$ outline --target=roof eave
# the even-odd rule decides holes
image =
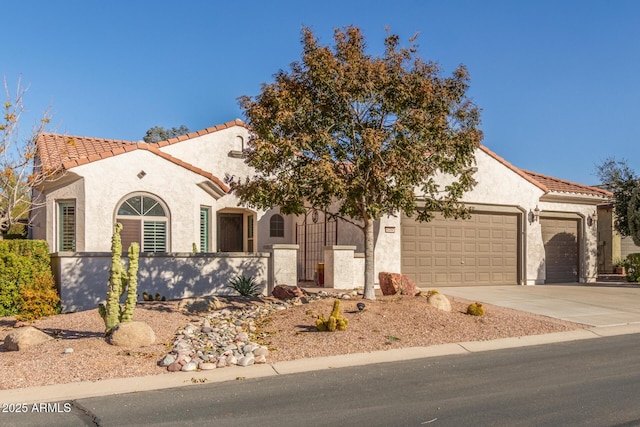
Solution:
[[[211,180],[207,180],[196,184],[216,200],[220,199],[222,197],[228,193],[217,184]]]
[[[609,199],[601,196],[595,195],[584,194],[574,193],[569,193],[555,192],[551,191],[546,193],[540,197],[540,202],[567,203],[574,203],[592,205],[600,205],[609,201]]]

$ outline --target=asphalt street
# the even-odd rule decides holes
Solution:
[[[423,425],[446,426],[476,425],[481,426],[623,426],[640,425],[640,334],[594,339],[377,364],[209,384],[196,384],[185,387],[57,402],[61,412],[1,413],[0,425],[33,426],[39,425],[56,426],[90,425],[109,426],[156,425],[275,426],[419,426]],[[65,404],[70,406],[70,412],[64,412]]]

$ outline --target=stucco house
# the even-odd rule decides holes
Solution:
[[[614,226],[615,220],[615,212],[613,203],[606,203],[598,206],[598,272],[601,274],[611,274],[615,272],[616,263],[625,259],[629,254],[636,253],[640,253],[640,246],[635,245],[631,237],[623,237],[616,231]]]
[[[317,264],[325,264],[325,285],[337,287],[362,286],[363,272],[362,252],[364,248],[362,232],[350,224],[315,211],[299,217],[281,215],[277,207],[264,212],[243,207],[222,180],[227,174],[242,177],[252,174],[242,157],[249,132],[241,120],[237,120],[154,144],[44,133],[38,140],[38,153],[42,167],[60,171],[58,178],[47,183],[34,196],[41,206],[34,214],[32,237],[48,241],[66,310],[93,307],[103,297],[114,221],[123,223],[123,247],[134,241],[140,242],[143,253],[140,270],[140,292],[159,293],[170,298],[225,291],[224,283],[236,273],[254,276],[269,291],[274,284],[317,279]],[[376,224],[375,270],[407,273],[422,287],[465,285],[528,285],[555,282],[593,282],[597,273],[597,207],[612,195],[606,191],[518,169],[483,146],[476,150],[477,186],[462,199],[473,209],[472,220],[461,221],[439,218],[424,224],[403,216],[386,216]],[[448,178],[438,177],[445,184]]]

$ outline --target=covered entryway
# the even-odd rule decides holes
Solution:
[[[579,252],[578,247],[579,237],[578,230],[579,220],[576,218],[548,218],[540,218],[545,252],[545,264],[546,278],[545,283],[569,283],[578,281],[579,265]]]
[[[519,276],[519,227],[521,214],[515,213],[483,212],[474,212],[469,220],[444,219],[439,213],[433,221],[422,223],[406,216],[402,216],[401,239],[402,272],[410,276],[419,287],[436,286],[517,285]]]

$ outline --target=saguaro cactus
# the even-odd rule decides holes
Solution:
[[[133,314],[135,306],[137,302],[137,274],[139,263],[139,245],[137,242],[133,242],[128,249],[129,264],[126,277],[127,279],[127,297],[124,310],[121,316],[121,322],[128,322],[133,320]]]
[[[112,252],[112,259],[107,293],[106,304],[99,304],[99,312],[105,323],[105,333],[108,334],[118,323],[132,321],[133,319],[133,313],[137,299],[137,277],[139,250],[139,243],[132,243],[128,249],[129,261],[129,268],[126,272],[121,258],[122,246],[120,232],[122,229],[122,224],[116,223],[114,229],[111,248]],[[126,289],[127,297],[124,310],[120,304],[120,300]]]

